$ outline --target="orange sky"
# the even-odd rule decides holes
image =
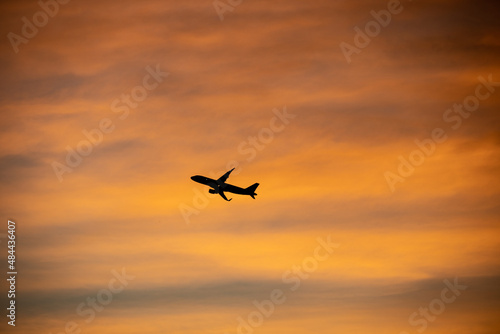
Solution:
[[[237,1],[219,17],[212,1],[72,1],[60,5],[33,37],[26,38],[23,17],[43,19],[39,2],[22,0],[0,3],[1,53],[0,208],[5,225],[10,218],[17,223],[17,316],[15,329],[1,321],[2,332],[47,333],[96,333],[273,333],[465,333],[492,334],[500,331],[500,255],[499,198],[500,139],[499,134],[500,81],[498,5],[491,1],[405,1],[366,46],[356,45],[356,30],[374,20],[371,11],[387,10],[390,1]],[[189,179],[194,174],[219,177],[234,165],[238,166],[227,182],[244,187],[259,181],[256,200],[235,194],[230,204]],[[255,305],[271,299],[272,291],[282,291],[284,302],[273,304],[269,317]],[[322,260],[315,259],[320,238],[340,245]],[[71,167],[66,159],[69,149],[91,150]],[[123,270],[131,277],[121,291],[108,292],[121,285],[115,275]],[[358,48],[347,61],[341,47],[342,42]],[[88,298],[102,300],[111,292],[111,301],[90,308]],[[467,289],[441,294],[455,280]],[[446,139],[428,145],[437,127]],[[400,161],[417,161],[406,176]],[[420,153],[415,140],[427,143],[430,154]],[[439,307],[446,308],[424,317],[420,310]],[[98,145],[88,144],[84,131],[91,132]],[[471,110],[453,111],[454,105],[465,104]],[[5,234],[0,239],[3,254],[7,254]],[[25,42],[11,43],[13,33]],[[8,305],[3,282],[2,305]],[[442,302],[454,295],[454,302]]]

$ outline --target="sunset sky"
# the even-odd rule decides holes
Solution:
[[[339,0],[101,1],[24,0],[0,2],[1,127],[0,136],[1,217],[0,246],[7,274],[7,219],[15,220],[17,237],[16,328],[7,325],[7,283],[3,279],[1,333],[192,334],[307,334],[311,333],[436,334],[491,334],[500,333],[500,22],[498,1]],[[230,203],[189,178],[197,174],[217,178],[235,166],[228,182],[245,188],[259,181],[256,199],[229,193]]]

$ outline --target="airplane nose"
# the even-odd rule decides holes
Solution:
[[[191,179],[196,182],[200,182],[202,178],[201,176],[197,175],[193,176],[192,175]]]

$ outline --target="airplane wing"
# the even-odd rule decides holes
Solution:
[[[227,201],[231,201],[233,199],[227,199],[227,198],[222,190],[219,190],[219,193],[221,197]]]
[[[225,183],[225,182],[229,176],[230,174],[235,168],[231,169],[231,170],[227,172],[217,180],[218,184],[220,184]]]

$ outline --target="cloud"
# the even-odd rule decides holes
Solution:
[[[266,281],[230,282],[201,286],[180,286],[155,289],[142,289],[130,288],[114,296],[112,303],[104,311],[98,315],[100,324],[106,318],[121,317],[128,312],[134,319],[150,315],[169,317],[174,315],[180,317],[186,314],[195,319],[208,310],[220,310],[228,315],[224,320],[228,326],[237,326],[236,317],[245,317],[255,310],[254,301],[261,302],[269,298],[270,291],[281,288],[285,297],[285,304],[275,306],[275,311],[270,319],[266,321],[265,328],[271,327],[277,322],[283,328],[293,327],[294,322],[325,321],[317,319],[325,316],[334,317],[336,322],[329,324],[335,328],[341,328],[348,325],[350,319],[354,319],[367,321],[361,327],[373,326],[378,327],[391,323],[401,331],[412,327],[408,321],[410,314],[422,307],[428,307],[433,300],[441,298],[441,291],[448,286],[442,281],[447,280],[453,284],[455,277],[445,277],[437,279],[402,282],[398,284],[389,284],[385,282],[356,282],[346,285],[310,281],[304,282],[304,287],[294,292],[279,282]],[[445,313],[437,318],[436,324],[429,322],[429,326],[438,328],[443,325],[454,328],[469,327],[467,322],[457,321],[457,314],[466,315],[476,309],[479,318],[485,321],[482,330],[487,330],[487,326],[495,326],[482,311],[486,311],[491,307],[484,302],[485,295],[498,296],[498,277],[457,277],[458,284],[467,286],[452,304],[446,305]],[[41,310],[36,309],[50,310],[45,319],[58,319],[62,323],[69,320],[84,321],[74,314],[73,310],[88,297],[96,296],[97,291],[76,291],[54,291],[50,293],[35,293],[25,297],[29,304],[26,314],[40,314]],[[220,318],[215,322],[211,326],[224,326]],[[369,315],[365,314],[370,310],[375,310]],[[454,314],[453,318],[448,317],[450,313]]]

